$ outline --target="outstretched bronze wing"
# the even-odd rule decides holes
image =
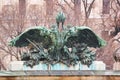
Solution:
[[[81,43],[79,44],[84,43],[88,46],[91,47],[96,47],[94,48],[99,47],[101,47],[107,44],[106,43],[106,42],[95,34],[89,27],[82,26],[80,27],[74,27],[70,28],[66,34],[65,39],[65,43],[68,47],[72,47],[74,43]]]
[[[25,47],[30,45],[30,44],[35,46],[36,44],[36,43],[41,45],[45,48],[47,48],[53,44],[53,38],[49,35],[51,35],[51,31],[44,27],[38,27],[40,26],[36,27],[33,27],[28,29],[16,37],[10,41],[10,45],[12,46],[21,47]]]

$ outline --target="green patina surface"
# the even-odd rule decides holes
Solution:
[[[25,65],[33,67],[34,65],[39,64],[40,61],[43,61],[44,63],[53,65],[60,62],[69,66],[77,64],[78,61],[81,61],[81,63],[89,66],[95,59],[95,52],[92,51],[91,48],[101,47],[106,45],[106,42],[95,34],[89,27],[81,26],[80,27],[78,26],[70,28],[68,28],[63,25],[65,20],[65,15],[62,14],[64,13],[59,13],[57,17],[56,18],[57,25],[54,25],[50,28],[52,29],[48,29],[43,26],[39,26],[30,28],[25,31],[10,41],[10,45],[12,46],[21,47],[29,47],[29,51],[27,54],[25,51],[21,57],[22,60],[26,61],[25,64]],[[62,23],[62,30],[59,30],[60,27],[59,24]]]

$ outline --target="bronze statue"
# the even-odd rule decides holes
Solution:
[[[22,47],[30,46],[29,53],[24,53],[21,58],[22,58],[22,60],[26,61],[25,64],[32,67],[37,64],[41,61],[44,63],[53,65],[60,62],[68,66],[74,65],[77,64],[78,61],[81,61],[82,64],[85,64],[89,66],[95,59],[95,53],[90,50],[90,47],[94,47],[94,48],[103,46],[106,44],[104,40],[97,36],[89,27],[81,26],[80,27],[78,26],[70,28],[69,29],[64,27],[65,16],[64,14],[60,12],[56,18],[57,25],[53,25],[50,30],[45,27],[43,27],[39,26],[30,28],[25,31],[10,41],[10,44],[11,46]],[[62,23],[62,30],[59,31],[59,24]]]

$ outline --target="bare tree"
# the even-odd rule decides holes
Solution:
[[[0,39],[0,43],[1,41],[0,47],[0,51],[2,51],[4,53],[1,57],[1,63],[3,66],[2,61],[3,60],[7,57],[9,56],[10,57],[10,61],[14,60],[13,59],[13,56],[16,60],[20,60],[20,56],[22,52],[23,51],[19,48],[10,47],[9,45],[9,41],[15,37],[15,36],[19,35],[22,31],[24,27],[24,20],[20,20],[19,17],[20,19],[20,15],[18,10],[19,10],[17,6],[9,5],[4,5],[2,9],[2,13],[0,15],[0,32],[1,30]],[[6,67],[5,65],[4,67]]]
[[[80,25],[80,20],[81,8],[81,0],[71,0],[74,5],[74,9],[73,7],[74,12],[75,22],[76,25]],[[64,0],[64,1],[65,1],[66,0]]]
[[[80,20],[81,8],[81,0],[73,0],[74,4],[74,16],[75,14],[76,25],[78,23],[80,26]]]
[[[32,25],[30,26],[38,26],[40,24],[41,20],[41,13],[42,13],[40,9],[40,6],[38,5],[30,5],[27,13],[28,17],[27,15],[28,18],[26,19],[30,20],[30,23],[28,23]]]
[[[114,29],[114,31],[110,34],[113,36],[118,35],[116,34],[120,32],[120,7],[119,3],[120,1],[118,0],[111,0],[110,9],[111,7],[111,11],[110,18],[112,23],[113,21],[112,26]]]
[[[94,5],[95,0],[91,0],[91,3],[88,4],[88,0],[82,0],[84,9],[85,15],[85,20],[84,24],[87,25],[88,24],[87,20],[89,17],[92,9],[93,3]]]
[[[103,0],[103,7],[102,11],[103,9],[102,13],[105,14],[109,14],[110,12],[110,0]]]
[[[46,16],[45,17],[47,22],[49,22],[49,24],[47,23],[49,27],[52,23],[53,21],[54,6],[54,0],[44,0],[46,4]]]
[[[19,14],[22,14],[20,15],[24,17],[26,13],[26,7],[27,3],[26,5],[26,0],[19,0]]]
[[[107,69],[112,69],[112,66],[114,62],[113,53],[117,52],[115,51],[118,50],[119,46],[119,34],[118,34],[120,31],[120,6],[118,1],[116,0],[107,0],[105,1],[109,1],[111,2],[109,3],[106,2],[106,8],[105,7],[104,5],[103,9],[104,9],[108,8],[109,9],[110,7],[110,10],[109,11],[105,10],[104,13],[102,11],[103,15],[102,13],[102,19],[101,17],[102,21],[102,26],[105,28],[102,30],[106,30],[107,29],[108,30],[106,34],[104,32],[103,35],[106,39],[107,37],[109,38],[105,40],[107,40],[107,44],[105,48],[103,48],[99,51],[98,52],[99,57],[98,55],[97,58],[98,60],[102,60],[106,63],[107,67]],[[104,35],[108,34],[107,35],[107,36]]]
[[[66,23],[76,25],[80,25],[80,19],[81,5],[81,0],[72,0],[69,2],[66,0],[62,0],[64,1],[62,5],[61,2],[60,2],[57,0],[56,3],[56,4],[60,9],[61,7],[61,9],[66,15]],[[71,5],[72,4],[74,5]],[[58,9],[58,11],[59,11],[59,10]],[[72,23],[69,23],[70,22]]]
[[[118,5],[120,6],[120,0],[116,0]]]

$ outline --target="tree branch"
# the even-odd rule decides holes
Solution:
[[[87,16],[87,18],[90,14],[93,4],[95,1],[96,0],[93,0],[90,4],[89,8],[88,6]]]
[[[117,2],[120,7],[120,1],[118,0],[117,1]]]
[[[65,11],[66,10],[64,6],[57,2],[56,5],[60,6],[62,9],[63,10]]]
[[[0,69],[3,68],[5,70],[7,70],[3,63],[1,59],[0,60]]]
[[[65,0],[63,1],[73,10],[75,9]]]

